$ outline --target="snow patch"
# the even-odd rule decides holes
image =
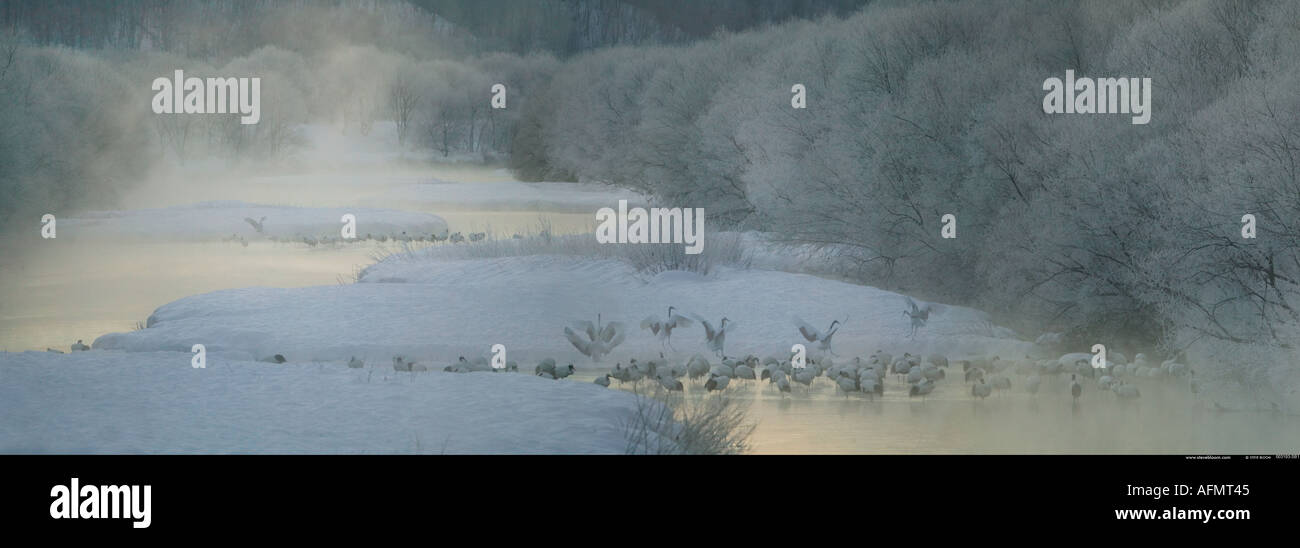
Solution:
[[[646,278],[621,261],[545,255],[457,261],[384,261],[370,268],[359,284],[286,289],[254,288],[227,290],[184,298],[156,309],[148,329],[101,336],[93,348],[125,351],[188,350],[194,343],[206,344],[209,353],[258,358],[281,353],[291,361],[345,361],[352,355],[385,362],[397,354],[431,363],[438,369],[460,357],[487,356],[492,344],[506,344],[510,358],[528,367],[547,356],[587,369],[594,365],[570,346],[562,330],[574,321],[601,317],[605,322],[620,321],[629,326],[628,339],[602,362],[602,367],[637,356],[654,356],[665,349],[653,335],[636,327],[645,316],[662,315],[669,305],[716,321],[725,316],[737,324],[727,337],[727,354],[784,355],[800,338],[791,318],[795,315],[819,325],[842,320],[833,349],[842,356],[868,355],[876,350],[967,354],[990,353],[1010,358],[1031,353],[1032,343],[1016,339],[1010,330],[993,325],[985,313],[952,305],[933,316],[912,340],[903,296],[889,291],[801,274],[722,268],[707,277],[673,271]],[[672,343],[684,355],[706,351],[703,331],[698,326],[674,332]]]

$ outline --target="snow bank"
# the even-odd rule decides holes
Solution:
[[[562,330],[575,320],[621,321],[629,328],[626,341],[602,362],[606,367],[634,356],[655,357],[662,348],[658,340],[638,325],[645,316],[664,316],[668,306],[703,315],[715,323],[724,315],[736,324],[727,334],[727,354],[783,355],[800,339],[791,317],[798,316],[822,328],[836,318],[844,322],[834,341],[838,355],[866,355],[878,349],[898,352],[995,353],[1012,358],[1025,355],[1033,345],[992,324],[985,313],[961,307],[944,307],[910,340],[903,296],[891,292],[807,275],[761,270],[720,269],[708,277],[676,270],[647,278],[620,261],[542,255],[472,260],[434,261],[391,258],[368,269],[358,284],[288,289],[257,288],[235,289],[188,297],[162,306],[150,317],[148,330],[103,335],[92,345],[97,349],[137,351],[186,351],[195,343],[204,343],[209,351],[238,359],[257,359],[279,353],[294,361],[342,361],[353,355],[386,362],[399,353],[440,367],[460,357],[486,356],[492,344],[505,344],[509,357],[529,366],[545,356],[591,368],[592,362],[572,349]],[[703,329],[695,326],[675,332],[672,342],[682,356],[705,351]]]
[[[339,364],[272,364],[210,359],[205,369],[191,368],[189,353],[130,353],[90,351],[64,355],[42,352],[0,353],[0,453],[476,453],[624,453],[627,447],[623,426],[636,410],[635,397],[628,392],[605,389],[590,383],[558,382],[526,374],[395,373],[391,368],[351,369]]]
[[[592,214],[594,226],[595,211],[603,207],[617,208],[619,200],[629,200],[629,207],[643,206],[648,202],[643,195],[631,191],[598,184],[558,182],[453,182],[433,179],[399,186],[379,195],[376,201],[394,201],[418,203],[426,207],[453,207],[463,209],[502,211],[527,211],[538,210]]]
[[[245,238],[268,237],[292,238],[298,236],[339,237],[342,215],[349,213],[356,216],[358,236],[405,233],[412,235],[447,234],[447,223],[437,215],[388,209],[354,208],[306,208],[252,204],[239,201],[210,201],[190,205],[153,209],[88,212],[77,218],[60,219],[58,223],[59,239],[89,239],[183,241],[208,241],[238,235]],[[263,229],[261,235],[245,218],[262,221]]]

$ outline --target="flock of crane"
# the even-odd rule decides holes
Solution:
[[[385,243],[389,241],[398,242],[426,242],[435,243],[446,242],[454,244],[469,242],[478,242],[488,239],[487,232],[474,232],[466,234],[459,232],[447,234],[409,234],[405,231],[395,234],[359,234],[354,238],[344,238],[340,236],[322,236],[298,235],[290,237],[265,234],[265,224],[267,217],[263,216],[259,219],[245,217],[244,221],[252,227],[257,234],[264,235],[266,239],[274,243],[301,243],[311,247],[344,243],[358,243],[370,241]],[[247,238],[236,233],[228,237],[223,237],[222,241],[228,243],[238,243],[245,247],[249,245]],[[513,234],[512,239],[523,239],[521,234]]]
[[[84,344],[83,339],[78,339],[75,343],[70,346],[72,352],[84,351],[88,351],[92,348],[88,345]],[[64,352],[59,350],[47,347],[47,352],[52,353],[63,354]]]
[[[725,316],[715,325],[704,317],[694,314],[684,315],[676,312],[676,307],[669,305],[666,318],[646,317],[639,326],[658,338],[665,351],[669,349],[676,350],[671,343],[672,332],[680,328],[687,328],[698,322],[703,329],[707,348],[718,357],[726,360],[725,347],[727,331],[735,328],[735,323]],[[622,322],[603,323],[599,313],[596,322],[580,321],[569,327],[564,328],[564,334],[576,350],[597,362],[625,340],[627,330]],[[824,332],[794,316],[797,331],[810,343],[816,343],[816,348],[830,353],[832,339],[842,322],[834,320]]]
[[[626,365],[619,361],[611,371],[595,378],[595,384],[609,388],[615,380],[621,385],[648,382],[670,392],[685,392],[684,380],[709,392],[722,392],[746,383],[765,383],[782,397],[802,391],[805,395],[818,384],[828,384],[845,397],[857,394],[872,399],[884,396],[889,384],[895,384],[910,397],[925,398],[950,377],[949,371],[961,367],[960,379],[968,385],[971,398],[982,399],[1018,388],[1029,395],[1037,395],[1045,384],[1056,384],[1068,377],[1071,396],[1076,403],[1086,390],[1112,394],[1117,400],[1132,400],[1141,397],[1140,389],[1130,381],[1135,378],[1162,379],[1183,383],[1194,395],[1198,390],[1193,369],[1175,359],[1156,366],[1148,363],[1145,354],[1138,354],[1132,363],[1109,363],[1099,369],[1078,354],[1069,354],[1056,359],[1003,360],[997,356],[980,356],[951,361],[941,353],[924,356],[907,353],[897,357],[878,350],[867,358],[855,357],[837,362],[832,356],[808,357],[802,364],[792,356],[759,356],[727,357],[714,361],[699,353],[684,361],[660,357],[641,361],[631,358]],[[520,372],[518,364],[512,361],[495,368],[483,357],[470,360],[463,357],[442,369],[447,372]],[[534,367],[533,374],[551,379],[563,379],[576,373],[574,364],[560,365],[552,358],[545,358]],[[394,358],[394,367],[399,371],[429,371],[428,367],[410,362],[399,356]],[[349,361],[349,367],[363,367],[363,363],[354,357]]]
[[[291,237],[282,237],[274,235],[266,236],[267,240],[273,243],[300,243],[312,247],[319,245],[329,245],[345,243],[360,243],[370,241],[385,243],[390,241],[397,242],[449,242],[455,244],[467,242],[478,242],[487,238],[487,234],[483,232],[471,233],[467,235],[457,232],[442,236],[436,234],[424,235],[408,235],[405,231],[398,234],[373,234],[367,233],[354,238],[344,238],[337,236],[315,236],[299,235]],[[239,243],[244,247],[248,247],[248,240],[239,234],[233,234],[229,237],[221,240],[230,244],[230,242]],[[516,235],[516,239],[523,237]]]
[[[872,399],[883,396],[891,379],[911,397],[925,398],[949,377],[950,360],[942,354],[918,355],[907,353],[897,357],[879,350],[865,359],[858,357],[836,361],[830,343],[842,322],[835,320],[823,331],[795,317],[797,333],[822,352],[819,357],[797,355],[728,357],[725,352],[725,334],[735,324],[724,316],[716,327],[698,314],[681,315],[670,305],[666,318],[648,317],[640,325],[659,339],[665,350],[671,348],[672,331],[700,323],[704,330],[707,344],[717,361],[698,353],[683,361],[666,358],[662,351],[657,358],[616,363],[611,371],[596,378],[594,383],[608,388],[613,380],[623,385],[649,381],[670,392],[685,392],[683,379],[703,385],[705,392],[721,392],[744,383],[766,382],[783,397],[801,387],[805,394],[818,382],[828,383],[845,396],[860,394]],[[1134,378],[1161,379],[1182,383],[1193,396],[1200,391],[1193,369],[1177,358],[1155,365],[1139,352],[1131,363],[1117,353],[1101,367],[1093,367],[1088,354],[1074,353],[1051,359],[1004,360],[997,356],[978,356],[951,362],[961,366],[963,380],[973,398],[984,399],[1017,386],[1030,395],[1037,395],[1045,383],[1056,384],[1068,374],[1070,394],[1076,403],[1086,389],[1112,393],[1121,401],[1141,398],[1141,390],[1131,382]],[[577,350],[597,362],[626,338],[622,322],[604,323],[598,313],[596,322],[582,321],[564,329],[565,336]],[[494,366],[486,357],[461,358],[441,369],[446,372],[520,372],[515,360]],[[552,358],[545,358],[534,367],[533,374],[551,379],[563,379],[577,373],[574,364],[560,365]],[[911,319],[911,334],[924,325],[933,307],[919,305],[909,298],[904,313]],[[396,355],[392,359],[395,372],[428,372],[431,367]],[[354,356],[347,361],[350,368],[364,368],[366,363]],[[261,361],[283,364],[288,360],[278,353]],[[70,347],[73,352],[91,350],[80,339]]]
[[[596,384],[609,387],[613,379],[623,384],[650,381],[669,391],[684,391],[683,378],[702,384],[707,392],[722,391],[740,383],[765,381],[782,396],[800,389],[806,393],[818,383],[827,383],[844,396],[860,394],[872,399],[884,396],[887,384],[894,381],[910,397],[926,397],[949,376],[950,359],[940,353],[924,357],[907,353],[897,357],[879,350],[866,359],[856,357],[838,362],[832,357],[808,358],[802,366],[790,357],[769,356],[765,358],[749,355],[742,358],[724,358],[714,364],[698,353],[680,364],[662,357],[641,362],[632,359],[627,367],[618,362],[611,372],[595,379]],[[1193,394],[1198,392],[1193,370],[1173,359],[1155,367],[1147,363],[1145,355],[1139,353],[1132,364],[1110,363],[1097,369],[1086,359],[1078,359],[1075,353],[1056,359],[1003,360],[996,356],[980,356],[951,362],[961,366],[963,383],[968,384],[971,398],[984,399],[1018,385],[1028,394],[1037,395],[1045,384],[1069,376],[1070,394],[1076,403],[1086,389],[1112,393],[1118,400],[1132,400],[1141,397],[1140,389],[1130,382],[1132,378],[1161,378],[1184,383]]]
[[[640,326],[658,338],[666,351],[672,348],[671,336],[674,330],[701,323],[714,360],[698,352],[686,360],[667,358],[662,351],[657,358],[616,363],[612,370],[595,378],[594,383],[609,388],[615,380],[621,385],[648,382],[670,392],[684,392],[688,383],[701,386],[707,392],[723,392],[733,387],[764,382],[782,396],[809,391],[819,384],[827,384],[842,396],[859,395],[872,399],[884,396],[889,385],[896,386],[909,397],[925,398],[950,377],[950,365],[961,367],[960,379],[969,386],[970,398],[982,399],[1016,389],[1035,396],[1047,385],[1063,384],[1067,377],[1071,397],[1076,403],[1086,390],[1112,394],[1118,401],[1141,398],[1141,392],[1132,379],[1165,379],[1181,383],[1193,394],[1199,392],[1193,369],[1175,358],[1154,366],[1140,353],[1131,363],[1117,353],[1101,367],[1094,367],[1087,354],[1069,354],[1053,359],[1004,360],[997,356],[977,356],[950,362],[943,354],[894,356],[879,350],[869,356],[837,360],[830,343],[842,322],[836,319],[823,331],[795,317],[796,332],[821,352],[816,356],[790,355],[729,357],[725,352],[725,334],[734,324],[724,317],[716,326],[699,315],[678,313],[671,305],[665,318],[647,317]],[[604,323],[600,314],[595,322],[583,321],[564,329],[565,336],[577,350],[597,362],[625,339],[624,325],[619,322]],[[519,365],[513,361],[493,367],[485,357],[468,360],[463,357],[442,369],[448,372],[519,372]],[[560,365],[551,357],[535,365],[533,374],[551,379],[563,379],[576,373],[574,364]],[[912,335],[925,324],[933,307],[907,300]],[[398,371],[424,371],[428,368],[393,358]],[[351,366],[362,367],[354,357]]]

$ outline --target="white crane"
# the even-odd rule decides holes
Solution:
[[[935,387],[935,383],[927,379],[919,383],[912,385],[909,391],[909,397],[919,396],[924,397],[932,392]]]
[[[791,393],[791,385],[789,379],[782,370],[777,369],[769,379],[769,382],[776,385],[778,391],[784,399],[784,394]]]
[[[263,216],[260,220],[255,220],[245,216],[244,220],[254,228],[257,233],[263,233],[264,226],[263,225],[267,217]]]
[[[534,371],[536,376],[547,376],[554,378],[556,363],[553,358],[545,358],[537,365],[535,367]]]
[[[824,333],[797,317],[794,317],[793,320],[801,335],[810,343],[818,343],[818,349],[836,355],[831,349],[831,340],[841,324],[840,320],[833,320],[830,325]]]
[[[906,380],[910,384],[916,384],[922,381],[925,377],[922,369],[918,367],[913,367],[908,371]]]
[[[734,377],[739,379],[756,380],[757,378],[755,371],[751,366],[745,364],[741,364],[733,368]]]
[[[564,378],[576,372],[575,367],[571,364],[561,367],[552,365],[552,369],[546,369],[539,365],[537,375],[555,380]]]
[[[81,339],[78,339],[77,342],[71,345],[71,350],[75,352],[76,351],[86,351],[91,350],[89,346],[85,345]]]
[[[917,330],[925,325],[933,309],[933,305],[926,303],[922,307],[910,297],[905,297],[906,301],[909,306],[910,310],[904,310],[903,314],[909,317],[911,322],[911,331],[908,338],[914,338]]]
[[[635,359],[633,359],[629,368],[621,368],[621,362],[617,363],[612,375],[616,379],[622,383],[631,382],[636,383],[643,379],[645,374],[637,365]]]
[[[1031,394],[1037,394],[1041,385],[1042,380],[1039,375],[1029,375],[1026,380],[1026,390]]]
[[[360,368],[364,367],[364,361],[360,360],[354,356],[351,356],[347,366],[350,368]]]
[[[727,376],[729,377],[734,376],[734,367],[725,363],[719,363],[711,366],[709,373],[710,376]]]
[[[689,378],[693,380],[704,377],[709,373],[711,366],[706,358],[696,353],[687,363],[687,369]]]
[[[656,379],[663,388],[667,391],[684,391],[684,387],[682,383],[669,375],[661,374]]]
[[[926,365],[921,368],[922,373],[926,379],[934,382],[946,378],[945,370],[935,365]]]
[[[802,369],[796,370],[792,376],[795,381],[804,385],[806,389],[810,388],[813,381],[817,376],[817,374],[812,367],[806,367]]]
[[[873,374],[861,378],[859,379],[860,390],[865,393],[870,394],[873,396],[883,396],[884,387],[882,378]]]
[[[622,323],[614,322],[601,326],[601,316],[598,312],[597,322],[593,324],[589,321],[581,321],[573,324],[581,333],[581,335],[568,326],[564,330],[566,337],[577,350],[597,362],[614,348],[623,342],[625,335],[625,330]]]
[[[555,376],[558,380],[569,376],[575,373],[576,369],[573,364],[569,364],[564,367],[557,367]]]
[[[464,356],[460,356],[456,363],[447,366],[443,368],[443,372],[467,373],[473,370],[469,361],[468,362]]]
[[[859,390],[858,382],[853,378],[845,376],[838,376],[835,380],[838,387],[844,394],[846,398],[849,392],[851,392]]]
[[[727,387],[730,381],[730,377],[723,375],[713,375],[705,384],[706,391],[722,391]]]
[[[1108,390],[1116,384],[1116,379],[1109,375],[1104,375],[1098,379],[1098,390]]]
[[[669,305],[668,310],[667,318],[662,320],[653,316],[648,317],[642,321],[640,325],[642,329],[648,329],[659,338],[661,344],[669,348],[673,348],[670,339],[672,331],[678,327],[688,327],[692,324],[692,320],[679,314],[674,314],[675,307]]]
[[[725,358],[725,337],[728,328],[735,324],[727,318],[723,316],[717,329],[715,330],[712,324],[700,316],[695,316],[695,319],[699,321],[704,328],[708,347],[712,351],[722,358]]]
[[[1135,399],[1140,397],[1140,392],[1136,386],[1121,381],[1114,385],[1112,389],[1117,396],[1122,399]]]

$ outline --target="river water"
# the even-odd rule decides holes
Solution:
[[[1089,388],[1078,405],[1071,404],[1067,380],[1048,384],[1037,397],[1013,389],[976,402],[957,375],[952,375],[926,400],[907,398],[904,383],[891,378],[885,397],[871,401],[859,395],[845,397],[824,379],[783,397],[765,383],[740,384],[724,396],[747,401],[753,425],[752,450],[759,453],[1198,453],[1210,452],[1293,453],[1300,444],[1300,430],[1293,418],[1258,412],[1216,413],[1174,383],[1139,383],[1145,395],[1140,401],[1120,403],[1110,394]],[[133,329],[160,305],[186,296],[223,289],[254,286],[294,287],[347,283],[377,256],[401,250],[398,244],[373,242],[317,247],[272,242],[230,243],[81,243],[56,240],[21,250],[21,260],[5,260],[0,275],[0,351],[64,349],[79,338],[87,343],[106,333]],[[186,187],[182,192],[157,187],[141,193],[131,207],[158,207],[211,199],[228,199],[307,206],[342,206],[368,196],[367,205],[421,210],[411,204],[375,202],[387,189],[383,183],[351,185],[334,182],[309,189],[255,184]],[[590,231],[591,214],[556,211],[490,211],[429,209],[447,219],[452,231],[471,232],[489,228],[499,234],[528,233],[545,221],[556,234]],[[506,180],[499,170],[461,169],[452,175],[461,180]],[[701,397],[702,387],[691,386],[687,393]],[[591,376],[578,376],[570,381],[590,382]]]

